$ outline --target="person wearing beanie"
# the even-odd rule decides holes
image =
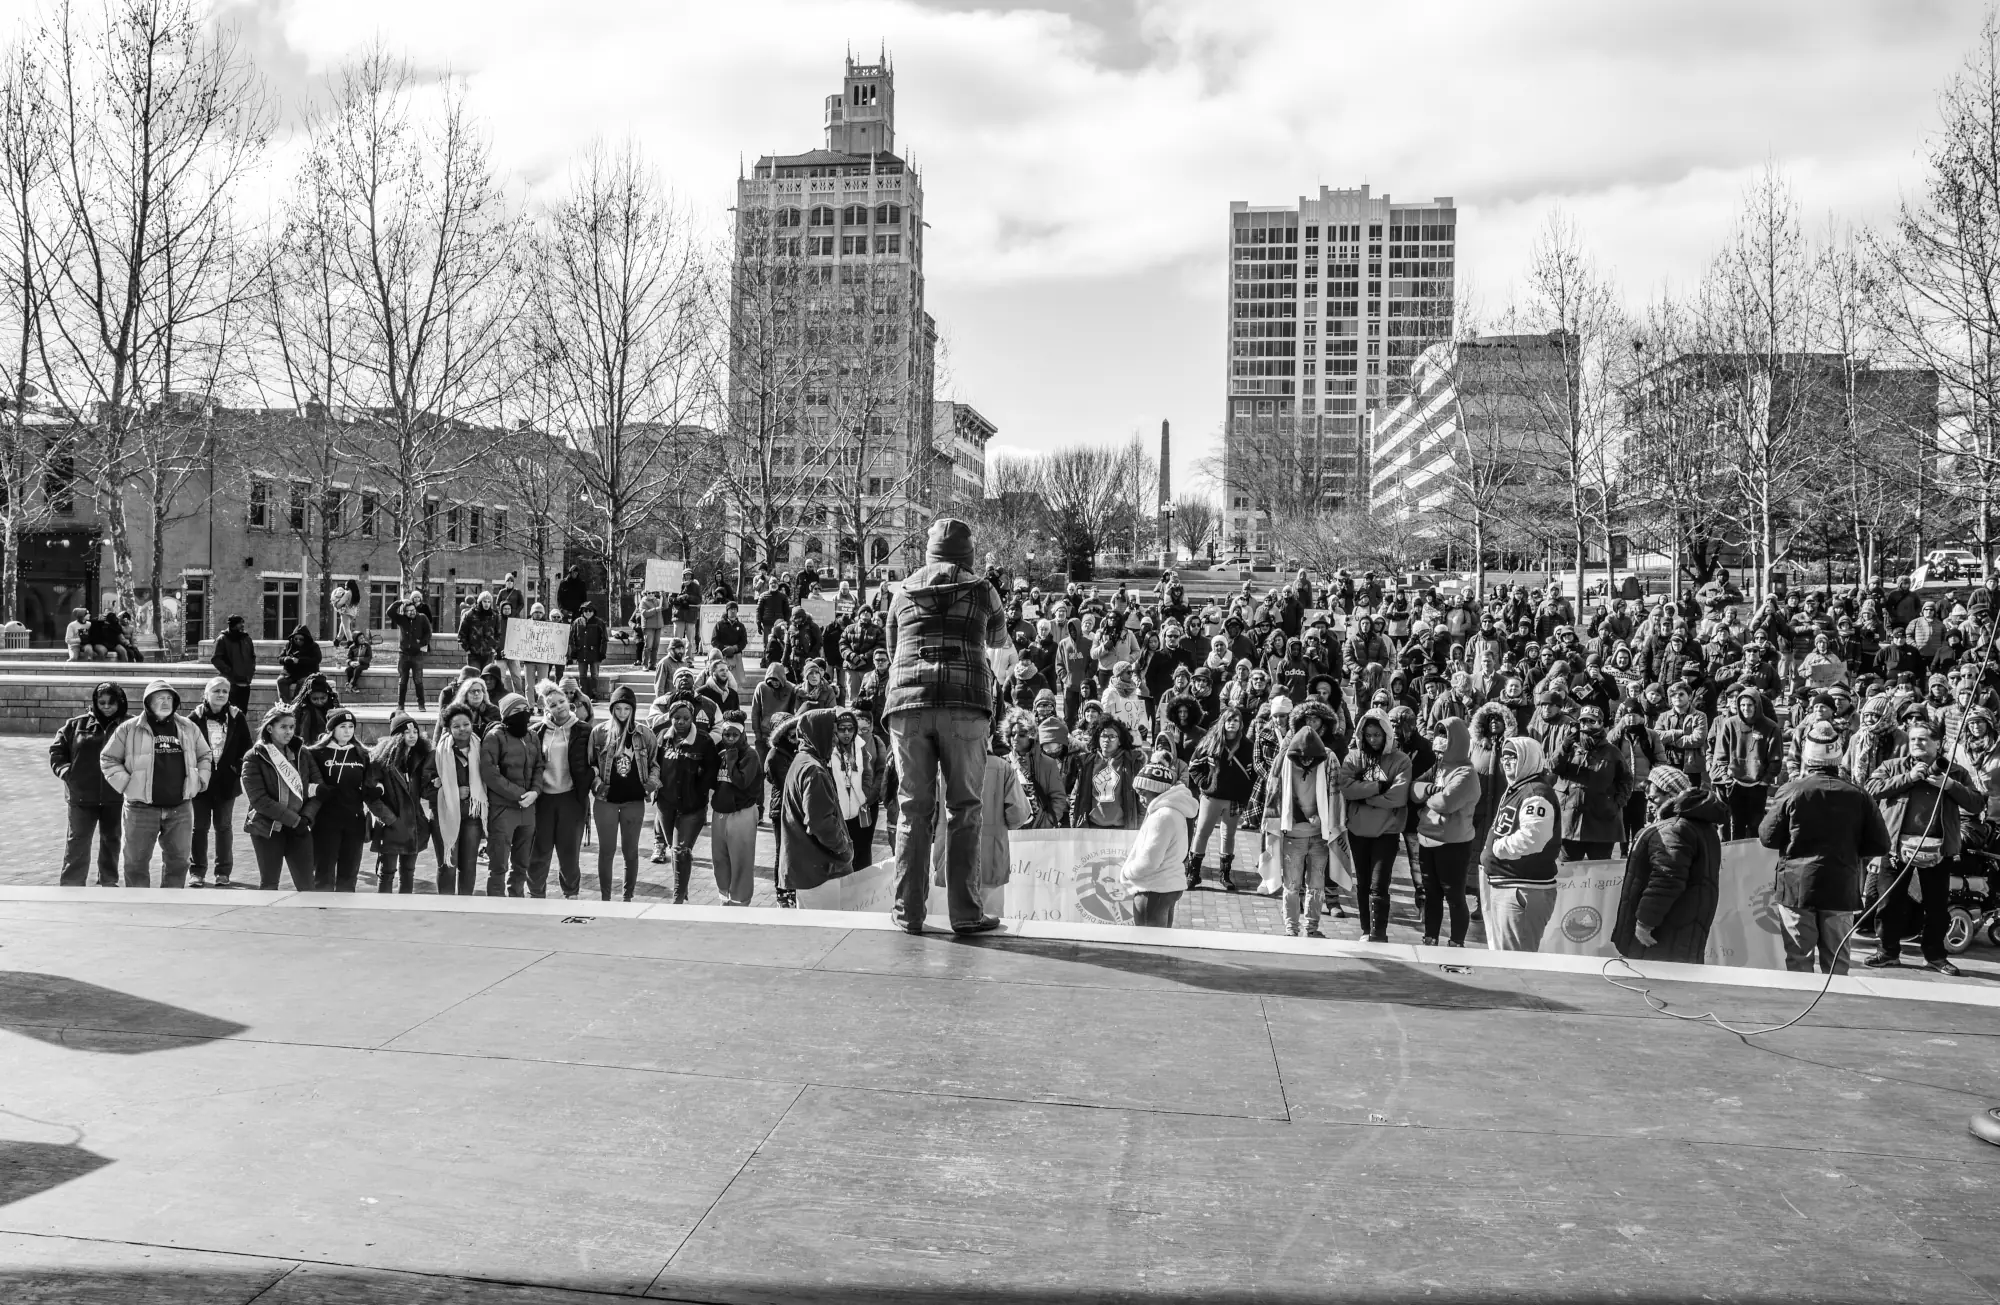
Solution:
[[[296,714],[292,705],[280,701],[267,710],[260,725],[258,742],[251,747],[242,767],[243,794],[248,808],[245,825],[258,866],[261,891],[278,890],[281,871],[288,871],[294,891],[311,892],[317,887],[312,826],[321,804],[322,781],[315,760],[296,732]]]
[[[431,839],[432,819],[427,807],[433,810],[439,783],[430,743],[423,736],[412,716],[400,710],[392,714],[387,734],[371,749],[363,800],[374,821],[370,842],[377,854],[377,893],[414,893],[417,855]]]
[[[1695,787],[1688,775],[1673,766],[1658,766],[1648,776],[1647,793],[1653,819],[1634,841],[1628,856],[1611,940],[1622,957],[1693,965],[1705,963],[1706,941],[1718,903],[1723,824],[1730,818],[1730,807],[1716,794]]]
[[[204,734],[215,759],[209,785],[193,799],[193,834],[189,887],[202,887],[205,877],[212,829],[216,888],[232,887],[233,859],[233,813],[236,799],[242,792],[241,766],[253,742],[245,713],[230,703],[230,683],[221,675],[207,681],[202,701],[187,715]]]
[[[890,604],[885,633],[891,666],[882,715],[890,733],[900,812],[897,846],[896,900],[891,919],[907,932],[921,933],[926,911],[941,774],[948,841],[946,863],[948,913],[954,933],[976,933],[998,928],[998,918],[983,913],[973,886],[981,851],[981,789],[993,704],[993,677],[985,650],[999,647],[1007,638],[1005,609],[995,588],[975,571],[971,529],[964,521],[944,516],[932,522],[927,542],[927,563],[909,575]]]
[[[1845,974],[1849,969],[1843,949],[1861,901],[1861,869],[1865,863],[1890,851],[1889,835],[1879,808],[1864,789],[1842,774],[1846,754],[1837,727],[1821,720],[1808,726],[1800,746],[1801,775],[1779,791],[1759,825],[1759,842],[1779,853],[1774,900],[1784,941],[1788,971]]]
[[[326,714],[325,732],[307,747],[322,777],[321,804],[313,823],[316,891],[353,892],[357,890],[359,870],[368,842],[366,792],[370,779],[370,757],[358,739],[358,721],[352,710],[341,706]]]
[[[88,711],[66,720],[49,747],[51,772],[64,783],[68,812],[68,828],[60,878],[62,886],[82,887],[88,883],[91,840],[94,832],[98,845],[96,862],[100,887],[119,885],[123,798],[106,780],[100,764],[102,747],[128,716],[127,693],[114,681],[106,680],[94,686]]]
[[[637,697],[630,685],[620,684],[611,693],[606,719],[592,727],[590,742],[600,895],[602,901],[611,901],[614,862],[622,840],[625,864],[623,901],[632,901],[638,880],[639,846],[647,805],[659,786],[656,758],[657,741],[649,728],[637,718]]]
[[[1872,968],[1898,967],[1903,938],[1919,932],[1926,967],[1949,975],[1959,973],[1945,950],[1949,886],[1963,848],[1962,821],[1983,811],[1987,798],[1964,767],[1949,759],[1942,751],[1939,725],[1921,716],[1908,721],[1903,754],[1881,761],[1864,785],[1880,808],[1893,848],[1884,873],[1877,950],[1863,962]]]
[[[1192,792],[1176,776],[1176,766],[1171,756],[1163,752],[1155,754],[1134,779],[1134,788],[1147,805],[1139,831],[1119,874],[1132,897],[1135,926],[1172,928],[1175,907],[1183,892],[1189,825],[1200,809]]]
[[[126,887],[150,887],[150,860],[156,844],[162,853],[162,888],[184,888],[192,852],[193,801],[210,783],[214,758],[205,733],[194,722],[175,714],[181,698],[166,679],[155,679],[146,685],[141,712],[124,720],[113,730],[98,756],[105,782],[123,796],[123,881]]]
[[[526,697],[512,692],[500,700],[500,723],[485,734],[479,743],[480,774],[490,802],[487,829],[489,865],[487,896],[524,896],[527,875],[532,858],[535,827],[536,779],[543,767],[540,738],[529,730],[532,714]]]

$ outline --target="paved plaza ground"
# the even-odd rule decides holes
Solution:
[[[1665,1019],[1569,958],[1454,959],[1468,954],[1220,935],[1200,947],[1139,945],[1145,931],[1034,924],[970,941],[815,913],[305,895],[0,891],[0,1301],[30,1303],[572,1305],[618,1297],[710,1302],[1805,1301],[1991,1305],[2000,1298],[2000,1153],[1967,1135],[1967,1117],[2000,1097],[2000,1013],[1989,990],[1864,981],[1828,997],[1805,1025],[1760,1039]],[[1778,974],[1757,987],[1654,981],[1676,1009],[1775,1024],[1805,1002]]]

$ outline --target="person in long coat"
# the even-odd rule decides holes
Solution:
[[[431,749],[412,717],[399,711],[391,717],[389,733],[372,749],[362,798],[372,819],[370,843],[377,856],[378,892],[413,893],[416,856],[430,841],[431,825],[424,805],[435,800],[439,780]]]
[[[1701,965],[1705,960],[1706,942],[1717,907],[1722,846],[1721,827],[1730,819],[1730,807],[1715,792],[1696,788],[1685,774],[1673,766],[1658,766],[1648,776],[1648,795],[1655,819],[1634,839],[1628,858],[1611,942],[1625,958]]]

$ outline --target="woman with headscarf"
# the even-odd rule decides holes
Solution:
[[[367,818],[364,802],[369,780],[370,758],[357,739],[358,723],[352,710],[339,706],[327,714],[325,732],[308,750],[322,778],[319,813],[313,818],[314,859],[316,891],[355,892],[359,869],[367,843]]]
[[[288,871],[294,891],[316,891],[313,824],[321,804],[321,777],[311,752],[296,735],[296,713],[291,705],[280,701],[266,711],[256,742],[242,765],[244,795],[248,809],[245,825],[259,869],[260,888],[267,891],[279,889],[281,869]]]
[[[591,746],[600,900],[611,901],[614,861],[622,839],[625,868],[623,901],[632,901],[638,880],[639,848],[647,805],[659,786],[655,758],[658,745],[651,731],[637,717],[637,697],[630,685],[620,684],[612,691],[606,718],[592,727]]]
[[[443,727],[433,752],[437,786],[433,803],[438,860],[437,892],[441,895],[473,895],[477,890],[479,853],[484,840],[487,795],[479,763],[479,735],[471,707],[456,701],[443,712]]]
[[[412,717],[400,711],[392,714],[388,733],[372,749],[363,793],[365,806],[376,823],[370,841],[377,854],[378,893],[413,893],[417,855],[430,840],[431,828],[423,804],[434,799],[439,784],[430,748]]]

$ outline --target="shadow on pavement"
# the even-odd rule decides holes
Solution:
[[[110,1164],[110,1160],[72,1143],[49,1143],[0,1139],[0,1206],[5,1206],[59,1186]],[[0,1299],[19,1302],[23,1297],[0,1289]],[[5,1282],[5,1274],[0,1272],[0,1284]]]
[[[988,935],[956,940],[961,945],[997,948],[1160,979],[1214,992],[1310,1000],[1382,1003],[1465,1009],[1507,1009],[1552,1013],[1578,1009],[1519,989],[1511,972],[1471,970],[1466,976],[1452,976],[1429,964],[1357,960],[1347,956],[1325,958],[1279,956],[1223,962],[1182,951],[1171,952],[1064,941]]]
[[[180,1043],[130,1037],[134,1034],[162,1035],[184,1041],[206,1042],[232,1037],[247,1030],[245,1025],[69,977],[34,972],[0,971],[0,1023],[20,1035],[67,1048],[110,1054],[137,1054],[176,1047]]]

